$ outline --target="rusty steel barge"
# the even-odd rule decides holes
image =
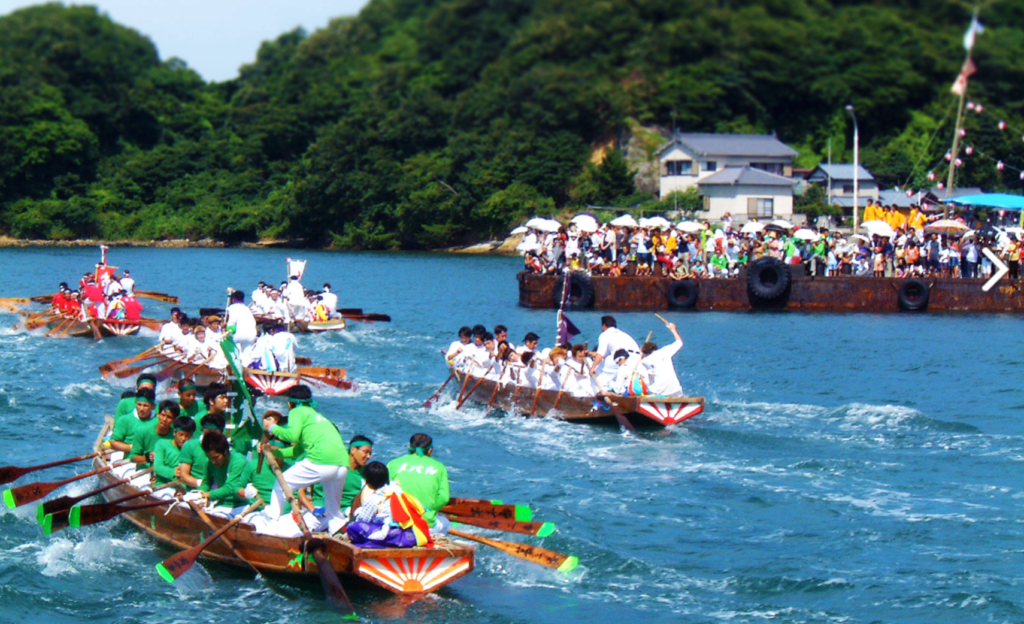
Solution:
[[[1004,278],[987,291],[982,290],[987,279],[931,278],[888,278],[841,276],[830,277],[810,276],[772,259],[763,258],[740,270],[739,277],[731,278],[673,280],[667,277],[621,277],[591,276],[577,272],[569,275],[568,308],[619,311],[704,310],[724,311],[781,310],[811,312],[862,312],[873,313],[918,312],[1024,313],[1024,289],[1021,281]],[[533,308],[557,308],[561,300],[566,277],[562,275],[543,275],[520,272],[518,276],[520,305]]]

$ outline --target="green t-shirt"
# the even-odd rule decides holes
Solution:
[[[398,482],[404,492],[416,498],[425,507],[424,519],[433,527],[437,513],[450,500],[448,474],[445,465],[431,457],[409,454],[396,458],[387,464],[391,480]]]
[[[332,422],[308,406],[299,406],[289,411],[287,427],[276,425],[272,427],[271,433],[282,441],[297,443],[297,445],[280,451],[275,451],[275,456],[284,457],[296,457],[304,453],[310,462],[320,465],[348,466],[348,454],[339,432]]]
[[[132,449],[128,458],[140,455],[145,455],[148,453],[154,452],[157,444],[161,440],[173,440],[174,436],[173,429],[168,431],[166,435],[159,435],[156,430],[159,423],[158,418],[150,418],[149,420],[142,422],[136,427]],[[149,464],[147,462],[138,464],[140,468],[146,468]]]
[[[244,455],[234,451],[230,451],[230,456],[226,466],[217,466],[208,460],[200,489],[210,493],[209,501],[233,507],[246,504],[245,500],[238,497],[238,490],[244,487],[246,483],[243,479],[243,474],[248,463]]]
[[[200,402],[196,400],[190,407],[186,408],[179,403],[180,411],[180,415],[189,417],[193,419],[197,426],[197,431],[201,430],[200,423],[202,416],[207,413],[204,405]]]
[[[261,472],[257,473],[257,469],[258,457],[255,456],[248,461],[242,474],[242,487],[250,483],[256,488],[261,499],[266,503],[270,502],[273,489],[277,482],[276,477],[272,469],[266,465],[265,460]],[[255,501],[253,500],[246,501],[250,504]]]
[[[365,484],[362,474],[362,469],[354,469],[349,467],[343,489],[340,506],[343,509],[351,506],[355,498],[360,492]]]
[[[155,449],[154,467],[155,479],[157,485],[161,485],[176,480],[175,471],[179,464],[180,450],[175,446],[173,438],[170,440],[162,439],[157,442]]]
[[[205,473],[208,459],[201,447],[201,436],[195,436],[183,445],[179,454],[179,464],[186,463],[191,465],[190,476],[201,479]]]
[[[139,425],[147,421],[140,421],[133,408],[129,413],[120,416],[115,421],[111,436],[112,440],[134,445],[134,440],[135,432]],[[151,414],[150,420],[155,420]]]
[[[120,399],[115,409],[114,417],[116,422],[117,419],[122,416],[131,413],[135,408],[135,396]]]

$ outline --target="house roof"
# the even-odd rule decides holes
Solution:
[[[821,164],[806,178],[810,181],[822,181],[830,177],[835,181],[854,180],[854,168],[853,164]],[[858,181],[874,181],[873,175],[861,165],[858,165]]]
[[[739,134],[689,133],[677,133],[671,141],[658,150],[659,155],[675,144],[680,144],[686,149],[697,156],[704,157],[727,156],[770,157],[795,157],[799,153],[782,142],[774,135]]]
[[[922,192],[915,193],[911,196],[907,196],[906,192],[897,190],[884,190],[879,192],[879,203],[886,206],[890,205],[902,208],[908,208],[916,205],[920,205],[925,198]]]
[[[713,185],[734,185],[779,186],[792,187],[798,182],[794,179],[781,176],[748,166],[739,167],[726,167],[698,182],[698,186]]]
[[[832,205],[838,206],[844,208],[853,208],[853,197],[832,197]],[[860,207],[866,207],[873,198],[861,196],[858,203]]]
[[[950,190],[950,197],[958,197],[966,195],[982,194],[986,192],[980,188],[976,187],[955,187]],[[935,187],[928,189],[923,189],[931,194],[938,200],[946,199],[946,189],[939,189]]]

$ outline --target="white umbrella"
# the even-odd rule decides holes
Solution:
[[[594,232],[599,228],[599,225],[595,218],[589,215],[581,214],[573,218],[571,222],[577,225],[577,226],[581,231]]]
[[[666,229],[671,227],[671,222],[664,218],[665,217],[657,216],[651,218],[647,220],[650,227],[655,227],[661,229]]]
[[[871,220],[860,224],[862,228],[872,235],[876,235],[892,239],[897,235],[889,224],[880,220]]]
[[[683,221],[677,224],[678,229],[685,232],[694,233],[698,232],[703,229],[703,225],[697,222],[691,221]]]
[[[856,240],[861,241],[866,244],[870,244],[871,241],[866,237],[862,235],[858,234],[852,234],[847,240],[852,243]]]
[[[526,222],[525,227],[535,229],[541,229],[548,220],[540,217],[535,217]]]
[[[801,228],[796,231],[793,236],[799,239],[809,241],[817,241],[820,237],[817,233],[812,230],[808,228]]]
[[[621,227],[637,227],[638,225],[637,220],[631,215],[627,214],[616,218],[609,222],[611,225]]]
[[[551,219],[545,219],[542,225],[538,229],[547,232],[558,232],[563,226],[559,221]]]
[[[772,224],[787,230],[793,229],[795,225],[783,219],[773,220]]]
[[[755,222],[751,221],[744,224],[741,229],[741,233],[747,234],[760,232],[765,226],[765,224],[761,222]]]
[[[969,230],[968,232],[964,233],[964,234],[961,238],[961,240],[966,240],[970,238],[975,238],[977,233],[973,230]]]
[[[524,226],[518,226],[511,231],[510,234],[513,235],[523,234],[529,231],[529,228],[528,228]]]

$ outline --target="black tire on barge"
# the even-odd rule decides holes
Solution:
[[[558,278],[554,291],[554,301],[556,309],[561,306],[566,279],[569,279],[569,291],[566,298],[565,309],[572,310],[577,310],[591,307],[594,302],[594,291],[593,284],[589,275],[583,272],[573,272]]]
[[[699,296],[699,286],[697,280],[687,279],[670,282],[667,288],[667,296],[670,306],[675,309],[691,309],[695,307]]]
[[[747,284],[748,298],[752,307],[756,309],[775,308],[785,307],[791,290],[792,278],[789,268],[780,260],[770,257],[763,257],[750,264],[747,270]]]
[[[927,310],[928,303],[930,294],[928,285],[923,280],[917,279],[906,279],[900,287],[898,293],[898,303],[901,310],[909,312],[921,312]]]

